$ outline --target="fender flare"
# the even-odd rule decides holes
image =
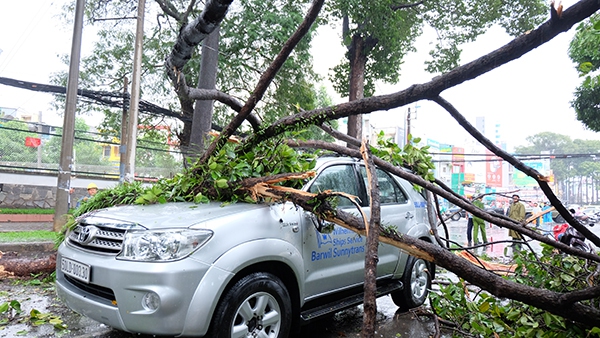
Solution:
[[[216,307],[225,289],[238,272],[250,266],[267,261],[279,261],[289,266],[295,275],[300,296],[304,294],[304,289],[300,274],[304,271],[304,264],[301,253],[291,243],[276,239],[259,239],[254,241],[242,243],[223,254],[212,264],[196,289],[190,303],[185,320],[186,325],[183,330],[182,335],[202,335],[206,334],[212,319]]]

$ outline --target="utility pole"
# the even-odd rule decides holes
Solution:
[[[75,118],[78,84],[79,70],[79,66],[81,55],[81,45],[83,25],[84,0],[77,0],[76,5],[72,45],[70,57],[70,65],[67,85],[65,114],[64,115],[63,130],[59,171],[57,179],[57,186],[55,210],[53,228],[54,232],[59,232],[66,222],[66,217],[69,207],[69,201],[71,174],[73,158],[73,149]]]
[[[119,178],[119,183],[121,184],[125,182],[126,170],[127,157],[126,155],[127,151],[128,129],[128,108],[127,104],[128,84],[128,78],[126,77],[124,78],[123,101],[123,109],[121,125],[121,132],[119,152],[119,157],[120,161],[119,170],[120,175]]]
[[[408,144],[410,143],[409,136],[411,132],[411,114],[410,107],[408,107],[406,121],[406,143],[404,144]]]
[[[143,29],[145,5],[145,0],[138,0],[138,7],[136,37],[134,55],[134,64],[132,80],[132,85],[130,105],[129,109],[128,130],[126,149],[126,155],[125,182],[133,182],[135,178],[135,158],[137,139],[137,132],[140,92],[141,67],[143,40]]]

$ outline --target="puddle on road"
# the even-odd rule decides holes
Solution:
[[[35,281],[21,279],[5,278],[0,281],[0,304],[14,300],[20,303],[21,311],[21,315],[15,315],[15,319],[12,321],[0,331],[0,338],[27,337],[45,338],[56,337],[96,337],[99,332],[106,331],[111,331],[106,326],[80,315],[65,307],[56,296],[53,283],[43,283],[40,285],[34,285]],[[56,330],[52,324],[44,324],[35,326],[29,322],[29,315],[32,310],[36,310],[42,313],[60,317],[63,323],[67,324],[68,330]],[[6,318],[6,314],[0,314],[0,318]]]

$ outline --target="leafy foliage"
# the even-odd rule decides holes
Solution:
[[[539,154],[546,152],[551,155],[550,162],[550,168],[555,176],[557,182],[561,181],[564,182],[574,179],[591,178],[595,180],[600,179],[600,164],[596,159],[596,155],[599,151],[600,147],[600,141],[594,140],[571,139],[569,136],[550,132],[542,132],[526,138],[530,145],[516,147],[516,153],[520,155],[526,155]]]
[[[73,151],[76,164],[89,164],[93,165],[108,164],[108,160],[104,159],[102,146],[96,142],[96,139],[91,139],[89,132],[90,128],[82,117],[75,118],[75,138],[73,144]],[[43,146],[43,163],[59,163],[60,159],[62,142],[62,128],[57,128],[55,133]]]
[[[54,326],[54,328],[60,332],[66,330],[67,326],[59,316],[49,313],[43,313],[38,310],[34,309],[31,310],[28,317],[22,315],[21,303],[15,299],[0,304],[0,329],[13,321],[26,322],[30,323],[32,325],[37,326],[46,324],[50,324]]]
[[[219,46],[219,65],[216,88],[235,97],[244,97],[251,94],[259,78],[303,19],[303,11],[308,1],[280,0],[258,1],[245,0],[233,3],[225,21],[220,25],[221,39]],[[122,92],[125,77],[131,78],[135,25],[135,20],[96,20],[105,17],[120,18],[136,16],[137,1],[130,0],[118,1],[93,0],[86,2],[86,18],[99,29],[93,52],[81,61],[80,86],[84,88]],[[147,13],[156,13],[156,20],[146,20],[142,62],[141,90],[143,99],[180,113],[180,120],[184,125],[191,126],[193,107],[189,100],[177,97],[162,66],[181,27],[198,15],[203,6],[199,1],[187,18],[184,13],[190,3],[185,1],[166,1],[165,5],[169,10],[159,8],[157,2],[147,2]],[[264,122],[271,122],[295,112],[296,105],[305,110],[313,110],[317,102],[317,90],[314,85],[319,79],[312,69],[312,58],[309,52],[311,33],[300,42],[275,78],[272,85],[255,112]],[[119,137],[121,110],[92,105],[85,105],[86,113],[102,113],[105,117],[102,127],[109,135]],[[166,120],[161,116],[140,114],[140,125],[152,125],[158,123],[169,124],[173,131],[177,131],[182,145],[187,145],[189,133],[181,132],[181,123]],[[191,87],[196,87],[202,57],[193,57],[185,66],[186,83]],[[235,112],[216,102],[213,123],[224,126]],[[53,76],[52,83],[66,84],[66,72]],[[74,7],[68,6],[64,12],[72,11]],[[140,130],[142,135],[150,130]],[[65,99],[56,97],[59,102]]]
[[[26,124],[15,121],[2,121],[0,125],[0,149],[2,150],[0,153],[1,160],[7,162],[35,162],[37,157],[37,149],[35,148],[25,146],[25,137],[38,137],[37,133],[30,132]]]
[[[454,323],[462,333],[466,332],[474,336],[493,337],[596,337],[600,336],[600,329],[585,327],[548,312],[514,300],[499,299],[483,291],[477,290],[469,290],[463,279],[456,283],[451,283],[446,286],[440,286],[440,290],[430,294],[431,305],[437,315]],[[516,261],[517,267],[514,275],[506,277],[522,284],[558,292],[566,292],[580,290],[598,285],[597,279],[589,277],[594,275],[597,266],[582,259],[554,252],[552,247],[542,243],[542,253],[536,258],[533,253],[516,254]],[[589,305],[598,306],[598,299],[582,301]]]
[[[575,98],[571,103],[577,114],[577,119],[593,131],[600,131],[600,75],[597,74],[600,67],[600,51],[597,49],[600,44],[600,15],[594,15],[578,26],[577,31],[569,47],[569,58],[578,65],[578,71],[583,81],[574,93]]]
[[[396,1],[342,0],[327,3],[330,22],[348,17],[349,29],[342,42],[346,47],[351,47],[352,37],[359,36],[374,43],[370,49],[364,51],[367,58],[365,69],[365,96],[370,96],[374,91],[375,80],[390,83],[397,83],[401,72],[400,66],[405,55],[414,50],[414,44],[418,36],[422,34],[424,28],[433,28],[437,34],[437,43],[430,53],[431,59],[425,61],[427,71],[434,73],[444,73],[460,64],[460,45],[472,41],[493,25],[498,24],[514,37],[532,28],[543,19],[547,10],[546,3],[540,0],[498,1],[456,1],[452,0],[412,2],[417,5],[403,7]],[[350,66],[347,61],[336,66],[331,79],[337,92],[347,96]]]
[[[240,146],[235,143],[229,143],[216,154],[204,165],[193,165],[189,169],[170,178],[159,179],[156,183],[149,187],[144,187],[141,182],[128,183],[116,186],[109,189],[101,190],[94,196],[80,206],[74,213],[75,217],[87,212],[116,205],[129,204],[150,204],[183,201],[202,203],[214,200],[230,203],[240,201],[253,202],[244,191],[236,189],[240,181],[246,178],[270,176],[284,173],[305,172],[315,167],[314,155],[307,153],[299,153],[288,146],[276,140],[269,140],[256,147],[253,151],[237,156],[236,149]],[[299,186],[299,182],[290,182],[290,186]]]
[[[429,181],[434,181],[435,179],[433,172],[435,168],[428,150],[430,146],[424,146],[420,148],[416,146],[421,140],[420,138],[413,138],[412,135],[408,135],[409,141],[402,149],[401,147],[391,139],[384,139],[385,134],[382,130],[378,135],[377,143],[378,147],[370,147],[373,154],[395,165],[410,169],[416,174]]]

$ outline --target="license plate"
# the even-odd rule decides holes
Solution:
[[[65,258],[61,258],[61,271],[65,274],[82,281],[86,283],[90,283],[90,266],[85,264],[74,261],[70,259]]]

